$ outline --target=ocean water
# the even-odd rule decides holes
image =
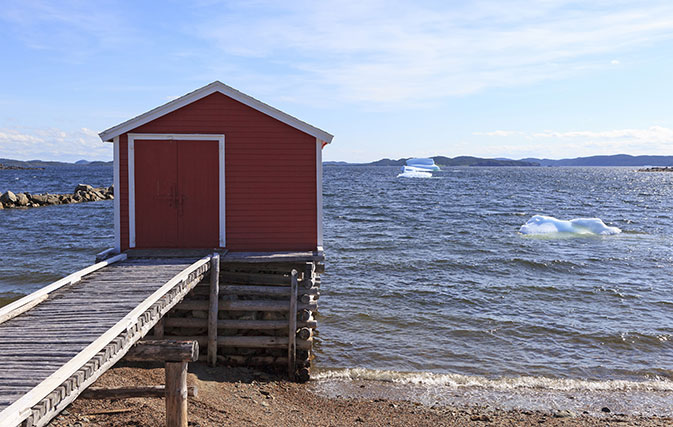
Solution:
[[[399,168],[326,166],[324,170],[324,243],[327,259],[323,278],[315,362],[321,378],[379,379],[384,381],[456,387],[466,386],[498,388],[613,390],[662,393],[670,404],[673,388],[673,173],[638,173],[629,168],[448,168],[427,179],[398,178]],[[0,297],[28,293],[92,262],[95,253],[113,245],[112,201],[72,205],[0,211]],[[0,191],[71,192],[79,182],[104,187],[112,183],[110,166],[0,172]],[[519,234],[519,228],[537,213],[565,220],[593,216],[621,229],[621,234],[602,236],[568,234],[539,236]]]

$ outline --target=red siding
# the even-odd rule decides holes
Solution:
[[[137,128],[131,133],[200,133],[225,135],[226,246],[230,251],[266,251],[315,250],[317,245],[316,168],[316,138],[234,100],[220,93],[215,93]],[[126,134],[120,138],[121,213],[122,248],[128,248],[128,179]]]

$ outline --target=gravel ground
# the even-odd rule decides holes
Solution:
[[[202,364],[191,364],[188,383],[198,387],[198,396],[189,400],[189,426],[195,426],[339,426],[528,426],[532,425],[561,426],[673,426],[673,418],[628,416],[610,413],[603,416],[594,416],[563,411],[548,413],[536,411],[510,410],[476,407],[429,407],[413,402],[382,399],[330,398],[315,393],[311,384],[295,384],[263,372],[244,368],[210,368]],[[164,400],[156,398],[134,398],[119,400],[90,400],[78,399],[49,424],[54,427],[107,426],[165,426]],[[98,380],[94,386],[107,387],[157,385],[165,383],[163,368],[144,368],[127,366],[113,368]]]

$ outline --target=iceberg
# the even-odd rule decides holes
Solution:
[[[433,174],[426,169],[424,169],[408,166],[403,166],[402,171],[397,177],[414,178],[431,178]]]
[[[568,233],[594,235],[611,235],[618,234],[623,231],[617,227],[607,226],[600,218],[580,218],[569,220],[560,220],[553,217],[540,215],[534,215],[529,221],[520,228],[519,232],[523,234],[530,235],[557,233]]]
[[[402,173],[398,175],[398,177],[417,178],[428,178],[432,177],[432,172],[441,170],[434,162],[433,158],[413,158],[407,160],[405,166],[402,166]]]
[[[411,158],[406,161],[406,165],[412,167],[425,170],[426,171],[438,171],[441,169],[434,162],[433,158]]]

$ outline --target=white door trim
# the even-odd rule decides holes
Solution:
[[[225,198],[225,134],[158,134],[128,133],[128,177],[129,211],[129,247],[133,249],[136,245],[136,228],[135,195],[134,150],[135,140],[183,140],[187,141],[191,140],[202,141],[218,141],[219,173],[219,244],[223,249],[226,245],[226,220],[225,215],[226,211]]]

